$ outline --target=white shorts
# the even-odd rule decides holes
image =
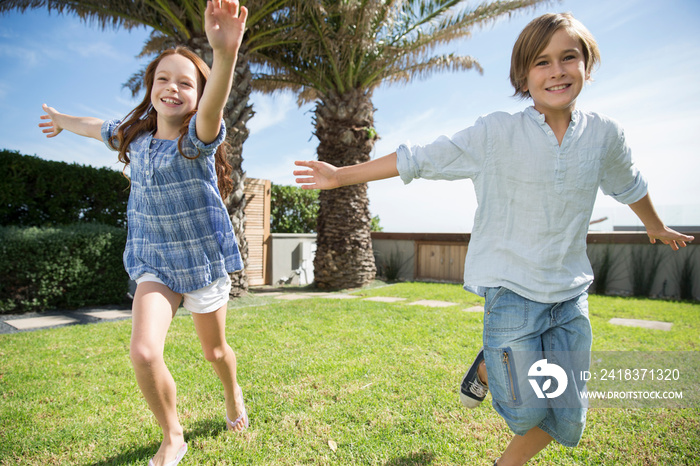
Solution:
[[[232,284],[229,275],[216,280],[204,288],[198,289],[188,293],[183,294],[183,307],[191,312],[200,314],[213,312],[224,306],[228,302]],[[145,282],[155,282],[165,285],[155,274],[145,273],[135,280],[137,284]]]

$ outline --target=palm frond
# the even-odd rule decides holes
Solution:
[[[42,9],[46,8],[49,12],[55,12],[61,14],[73,14],[85,22],[95,22],[102,28],[110,27],[130,29],[142,25],[142,22],[128,16],[121,15],[117,16],[111,14],[108,5],[103,5],[99,2],[85,2],[42,0],[3,0],[0,4],[0,13],[15,11],[23,13],[27,10],[34,9]]]
[[[549,0],[501,0],[474,6],[463,0],[364,0],[348,1],[326,0],[291,0],[285,12],[286,25],[278,24],[273,34],[269,29],[269,43],[275,46],[255,48],[256,56],[253,60],[258,64],[267,63],[276,73],[285,69],[295,76],[295,82],[304,79],[304,89],[315,88],[322,94],[331,90],[342,93],[349,89],[374,88],[386,79],[388,83],[405,83],[407,79],[423,78],[437,72],[481,69],[477,61],[469,56],[458,57],[451,54],[434,54],[442,47],[456,40],[469,37],[476,28],[483,27],[520,10],[531,8]],[[272,72],[266,79],[275,79]]]
[[[369,82],[374,83],[375,86],[381,83],[392,84],[407,84],[417,79],[424,80],[436,74],[444,72],[455,72],[475,69],[481,74],[484,70],[475,58],[468,56],[456,56],[453,54],[445,54],[447,55],[434,56],[426,61],[405,66],[397,66],[383,70],[381,75],[374,77],[370,77]]]

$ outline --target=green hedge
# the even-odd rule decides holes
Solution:
[[[305,190],[297,186],[277,185],[273,183],[271,187],[271,212],[270,223],[272,233],[315,233],[317,226],[317,218],[320,204],[318,190]],[[382,231],[383,229],[380,225],[380,219],[377,215],[371,219],[370,231]]]
[[[33,226],[49,226],[68,225],[76,223],[98,223],[122,227],[126,227],[126,209],[129,192],[129,182],[119,171],[62,162],[48,161],[35,156],[22,155],[17,152],[6,150],[0,150],[0,225]]]
[[[291,186],[277,185],[273,183],[271,187],[271,233],[312,233],[316,232],[317,215],[319,209],[318,190],[305,190],[296,186]]]
[[[0,314],[29,312],[50,309],[69,309],[92,305],[118,304],[124,301],[128,288],[128,276],[124,270],[121,259],[127,233],[123,228],[97,224],[77,224],[59,228],[36,228],[0,227]]]

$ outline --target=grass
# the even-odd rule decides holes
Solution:
[[[491,464],[512,436],[488,402],[469,412],[458,403],[457,384],[481,343],[482,315],[463,310],[484,301],[455,285],[404,283],[353,291],[360,296],[394,296],[408,298],[404,303],[380,303],[357,299],[312,299],[284,301],[252,295],[231,302],[227,321],[229,340],[239,359],[239,373],[252,425],[243,435],[232,435],[224,431],[223,395],[217,378],[202,356],[191,318],[181,311],[172,324],[166,344],[166,358],[178,386],[178,407],[190,450],[181,465],[304,465],[424,465]],[[138,390],[127,355],[131,321],[123,321],[0,336],[0,465],[145,465],[160,445],[160,431]],[[591,409],[581,445],[573,450],[552,444],[529,464],[539,465],[695,465],[700,454],[700,409]],[[590,301],[595,350],[662,350],[699,351],[700,304],[591,296]],[[674,324],[670,332],[613,326],[606,322],[613,316],[668,321]],[[434,308],[406,304],[417,299],[436,299],[458,303],[452,307]]]

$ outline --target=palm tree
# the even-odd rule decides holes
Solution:
[[[204,29],[205,0],[120,1],[116,0],[3,0],[0,4],[0,14],[7,11],[46,8],[50,11],[71,13],[86,21],[96,21],[103,29],[109,26],[128,30],[143,26],[152,28],[151,36],[144,46],[141,56],[154,55],[169,47],[181,44],[187,45],[211,66],[212,62],[212,51],[208,43]],[[249,134],[247,123],[254,113],[250,102],[252,73],[250,69],[249,56],[257,50],[275,44],[275,23],[285,18],[282,14],[272,15],[286,4],[289,0],[247,0],[246,4],[250,12],[247,22],[248,30],[240,49],[235,72],[234,84],[225,108],[224,116],[229,147],[229,160],[232,166],[233,191],[226,201],[244,262],[247,265],[248,248],[244,232],[246,200],[244,194],[245,175],[242,169],[242,146]],[[238,295],[248,290],[248,281],[245,270],[232,276],[232,294]],[[135,75],[125,84],[135,95],[140,90],[145,69]]]
[[[295,27],[283,31],[284,45],[260,51],[264,58],[254,78],[254,86],[265,93],[288,88],[298,93],[298,104],[316,101],[314,118],[315,134],[319,141],[317,152],[318,159],[340,167],[368,161],[377,137],[373,124],[372,92],[382,83],[402,84],[443,71],[482,70],[479,64],[473,57],[434,53],[435,49],[456,39],[470,36],[473,30],[520,9],[532,7],[544,0],[497,1],[470,8],[461,0],[296,0],[289,11]],[[374,279],[376,271],[371,244],[367,186],[363,184],[320,193],[317,245],[314,267],[315,282],[319,288],[334,289],[364,286]]]

